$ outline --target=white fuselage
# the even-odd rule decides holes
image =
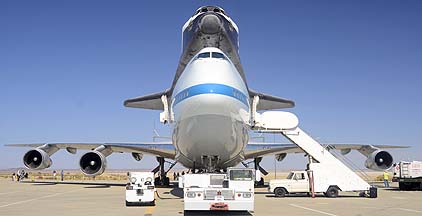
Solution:
[[[175,86],[172,97],[171,104],[174,117],[174,128],[172,140],[177,152],[176,160],[187,167],[194,168],[203,168],[212,166],[216,168],[224,168],[235,165],[243,160],[242,152],[248,142],[248,134],[250,113],[249,96],[246,85],[231,61],[227,58],[223,59],[219,58],[201,58],[193,57],[178,80]],[[216,48],[209,47],[203,49],[198,53],[211,52],[217,52],[222,53],[222,51]],[[213,157],[212,163],[208,160]]]

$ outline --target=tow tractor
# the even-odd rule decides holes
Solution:
[[[156,189],[155,188],[153,179],[154,179],[154,172],[128,172],[128,177],[129,181],[126,186],[126,206],[143,205],[155,205],[155,193]]]
[[[255,174],[255,170],[250,168],[229,168],[226,173],[207,173],[187,174],[179,178],[179,187],[184,189],[184,211],[203,210],[244,211],[254,211],[254,181],[261,178]]]

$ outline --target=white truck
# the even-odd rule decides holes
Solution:
[[[414,161],[410,162],[402,161],[394,165],[393,182],[398,182],[400,190],[404,190],[417,189],[422,189],[422,161]]]
[[[279,179],[271,180],[270,179],[268,191],[273,193],[278,197],[283,197],[288,194],[301,193],[311,193],[309,178],[308,177],[308,173],[305,171],[291,171],[288,175],[286,179]],[[336,196],[336,192],[331,195]],[[335,192],[337,191],[332,191]]]
[[[145,205],[155,205],[155,192],[156,190],[154,184],[154,172],[128,172],[128,177],[129,181],[126,186],[126,206]]]
[[[184,189],[184,211],[206,210],[241,211],[254,211],[254,183],[257,177],[260,179],[260,176],[255,176],[255,170],[247,168],[229,168],[226,173],[209,173],[187,174],[179,178],[179,187]]]
[[[369,186],[363,188],[360,183],[352,180],[347,180],[347,178],[340,178],[325,166],[318,163],[312,163],[307,166],[309,166],[309,171],[291,171],[287,177],[287,179],[280,179],[270,180],[268,191],[275,194],[278,197],[283,197],[288,194],[302,193],[306,193],[313,196],[317,193],[323,193],[327,197],[333,198],[338,196],[340,191],[348,191],[359,192],[359,196],[365,196],[366,194],[371,198],[377,198],[377,189]]]

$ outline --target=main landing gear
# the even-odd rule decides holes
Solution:
[[[156,157],[157,160],[159,164],[157,167],[152,170],[152,172],[156,173],[159,172],[159,176],[154,179],[154,184],[160,186],[169,186],[170,184],[170,180],[167,176],[168,171],[176,164],[176,162],[172,163],[165,161],[164,157]],[[167,163],[165,162],[170,163],[170,167],[166,170],[165,169],[164,164]]]
[[[249,167],[249,164],[252,163],[254,164],[254,168],[257,172],[258,170],[264,175],[268,175],[268,173],[264,168],[260,166],[260,162],[262,161],[262,157],[257,157],[259,158],[254,158],[254,160],[252,161],[246,162],[248,163],[242,162],[242,163],[246,168]],[[259,181],[255,181],[255,186],[259,187],[263,187],[264,185],[264,179],[262,176]]]

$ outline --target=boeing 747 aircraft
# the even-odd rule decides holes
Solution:
[[[171,142],[149,143],[59,143],[13,144],[8,146],[29,147],[35,148],[26,153],[23,158],[24,165],[31,169],[44,169],[50,167],[52,163],[51,156],[60,149],[65,149],[70,153],[75,154],[78,149],[90,150],[82,156],[79,163],[81,171],[88,176],[94,176],[102,174],[106,167],[106,157],[115,152],[129,152],[135,160],[141,160],[144,154],[155,155],[159,164],[153,171],[159,173],[156,182],[165,185],[169,183],[164,165],[166,159],[170,159],[194,171],[202,170],[213,171],[223,170],[228,167],[235,166],[246,160],[253,160],[256,169],[266,173],[259,163],[264,156],[274,155],[278,161],[283,160],[288,153],[303,153],[302,149],[293,144],[263,144],[249,142],[248,132],[254,127],[254,113],[259,111],[291,108],[295,105],[293,101],[255,91],[249,88],[239,56],[239,46],[238,27],[222,8],[214,6],[205,6],[198,9],[185,23],[182,30],[182,53],[173,82],[169,89],[156,93],[131,99],[124,101],[124,106],[129,107],[156,110],[161,110],[160,122],[172,125],[173,130]],[[345,154],[354,149],[368,157],[366,164],[369,169],[381,170],[391,168],[393,161],[392,155],[379,148],[397,148],[401,146],[381,146],[350,144],[332,144],[331,148],[340,150]],[[257,104],[254,99],[260,100]]]

